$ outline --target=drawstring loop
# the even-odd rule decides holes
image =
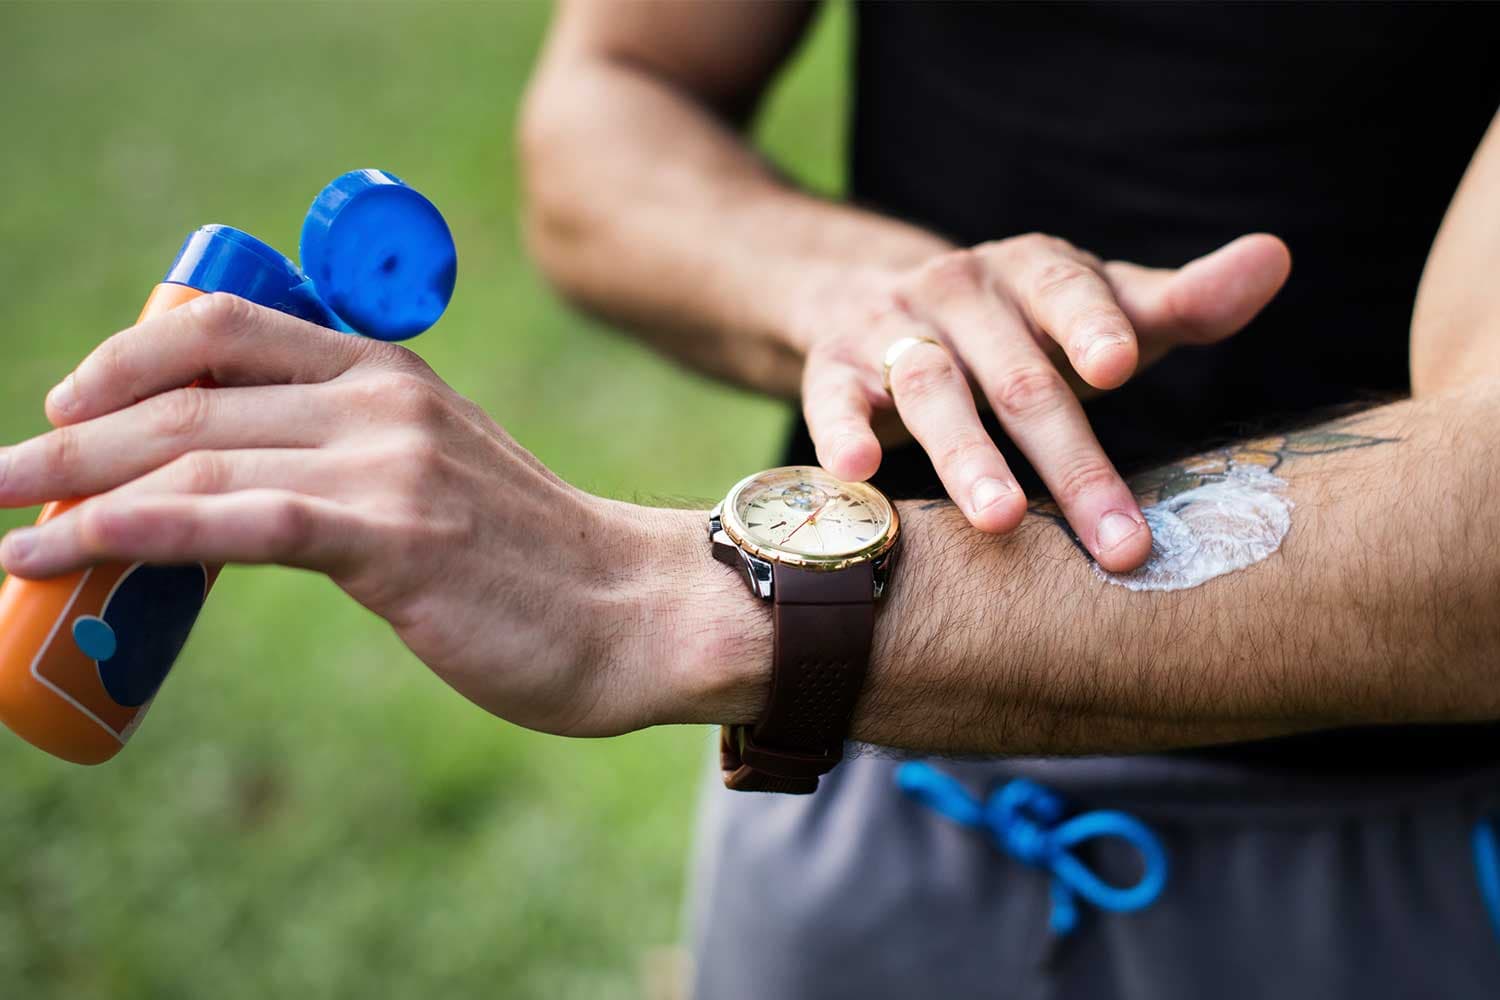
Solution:
[[[923,762],[906,762],[897,769],[896,780],[903,793],[962,826],[984,831],[998,848],[1020,862],[1050,872],[1052,908],[1050,926],[1059,937],[1070,934],[1079,920],[1075,895],[1101,909],[1113,912],[1133,912],[1152,905],[1164,889],[1168,872],[1167,855],[1155,834],[1136,817],[1116,810],[1095,810],[1062,821],[1065,806],[1058,793],[1027,779],[1013,779],[979,800],[957,779]],[[1109,836],[1124,839],[1139,851],[1145,870],[1134,886],[1118,887],[1104,881],[1068,850],[1092,838]],[[1478,888],[1496,933],[1500,937],[1500,814],[1480,819],[1473,828],[1471,842]]]
[[[1156,835],[1136,817],[1116,810],[1095,810],[1064,819],[1065,805],[1058,793],[1025,778],[1012,779],[980,801],[957,779],[923,762],[906,762],[897,769],[896,780],[903,793],[961,825],[986,832],[999,849],[1024,864],[1050,872],[1052,908],[1049,925],[1058,936],[1070,934],[1079,921],[1076,896],[1104,911],[1133,912],[1153,904],[1165,887],[1168,868],[1166,853]],[[1141,856],[1145,870],[1137,884],[1122,888],[1107,883],[1070,852],[1071,848],[1096,837],[1117,837],[1130,843]]]

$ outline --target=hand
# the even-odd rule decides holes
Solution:
[[[973,389],[992,407],[1005,431],[1034,466],[1077,535],[1104,569],[1125,572],[1142,564],[1150,551],[1150,532],[1130,491],[1099,445],[1078,400],[1114,388],[1179,345],[1213,343],[1237,332],[1277,293],[1290,271],[1290,254],[1278,238],[1248,235],[1175,271],[1100,260],[1054,237],[1029,235],[945,253],[908,272],[858,272],[842,276],[809,297],[794,323],[807,347],[802,393],[805,416],[822,466],[845,480],[866,480],[878,470],[882,450],[874,428],[891,408],[930,457],[949,495],[975,527],[988,532],[1007,532],[1023,519],[1027,503],[998,449],[980,423]],[[904,351],[891,371],[891,392],[883,388],[883,361],[888,346],[907,336],[936,340]]]
[[[229,296],[208,296],[116,335],[97,348],[47,399],[56,430],[0,452],[0,507],[20,507],[59,497],[94,497],[42,526],[12,532],[0,547],[6,571],[39,579],[104,561],[279,563],[323,572],[363,605],[390,622],[410,649],[449,684],[483,707],[523,726],[570,735],[607,735],[665,721],[698,721],[714,708],[701,698],[689,704],[652,669],[690,663],[708,684],[697,631],[673,629],[676,614],[696,615],[695,599],[739,608],[748,602],[732,575],[713,565],[703,538],[703,516],[651,510],[600,500],[567,486],[404,348],[326,330]],[[707,565],[704,584],[681,595],[661,582],[667,572],[695,559]],[[683,553],[648,566],[647,557],[680,540]],[[179,388],[209,377],[219,388]]]

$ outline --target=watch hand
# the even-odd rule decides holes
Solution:
[[[782,540],[782,544],[789,540],[792,536],[803,527],[812,522],[816,517],[830,501],[826,500],[821,504],[800,524],[785,536]]]

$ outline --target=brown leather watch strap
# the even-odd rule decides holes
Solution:
[[[837,571],[817,571],[774,563],[772,593],[775,637],[771,688],[766,710],[754,726],[724,726],[721,738],[721,762],[726,786],[735,790],[807,793],[817,790],[818,778],[839,763],[855,703],[863,684],[869,659],[874,622],[874,580],[872,564],[865,562]]]

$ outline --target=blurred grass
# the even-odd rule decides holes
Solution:
[[[382,625],[317,577],[285,571],[230,569],[221,580],[187,651],[138,737],[117,762],[91,771],[56,762],[3,733],[0,750],[0,996],[24,998],[346,996],[632,997],[641,952],[675,939],[694,794],[707,734],[696,730],[655,731],[606,742],[562,741],[524,732],[478,712],[433,679]],[[326,179],[355,166],[383,166],[407,177],[444,209],[461,248],[458,293],[442,325],[413,344],[457,389],[481,402],[522,442],[576,485],[614,495],[714,497],[745,471],[774,460],[785,410],[696,378],[567,312],[548,293],[519,246],[511,136],[517,103],[549,12],[539,4],[0,4],[0,443],[42,432],[42,395],[101,337],[128,322],[190,228],[213,220],[239,226],[291,251],[306,203]],[[760,130],[764,145],[793,173],[824,190],[839,185],[846,10],[836,6],[777,92]],[[31,520],[27,512],[0,512],[0,529]]]

